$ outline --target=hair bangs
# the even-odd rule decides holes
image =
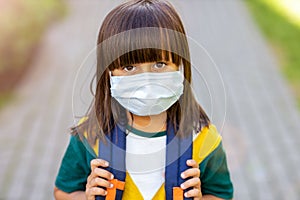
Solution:
[[[157,62],[161,61],[166,62],[171,62],[177,65],[178,67],[181,63],[181,57],[176,54],[175,53],[159,49],[147,48],[145,49],[140,49],[128,52],[129,53],[124,54],[117,59],[109,66],[109,70],[113,70],[121,67],[130,65],[135,64],[151,62]]]
[[[180,18],[174,10],[171,4],[165,1],[158,1],[156,0],[146,1],[135,0],[126,2],[113,10],[105,19],[106,23],[101,27],[97,43],[99,48],[97,49],[98,62],[99,60],[98,66],[103,72],[107,67],[111,70],[127,65],[146,62],[165,61],[170,61],[178,65],[179,65],[182,60],[189,60],[189,53],[187,41],[184,29]]]
[[[105,61],[102,66],[108,66],[110,70],[111,70],[127,65],[139,63],[162,61],[171,62],[179,66],[182,60],[189,58],[188,51],[188,45],[186,41],[186,36],[179,32],[172,30],[164,28],[152,27],[144,27],[129,30],[122,32],[111,37],[108,40],[104,41],[101,49],[102,55],[98,55],[102,61]]]

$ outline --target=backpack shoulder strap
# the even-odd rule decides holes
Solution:
[[[189,200],[193,199],[184,197],[184,192],[189,190],[182,190],[180,186],[187,179],[182,179],[180,175],[181,173],[190,167],[186,165],[186,161],[192,158],[193,142],[192,137],[192,133],[187,137],[183,137],[179,138],[179,137],[175,135],[174,130],[170,122],[168,125],[168,130],[166,148],[166,157],[165,180],[165,185],[166,199],[169,200],[173,199],[176,200]]]
[[[122,198],[123,192],[125,184],[126,170],[125,166],[126,144],[126,136],[125,132],[117,124],[114,129],[105,137],[105,141],[99,140],[99,148],[98,152],[99,158],[103,159],[109,162],[110,166],[103,169],[110,171],[114,175],[114,179],[110,182],[115,186],[112,188],[107,188],[107,196],[96,196],[96,200],[116,200],[114,199],[121,200]]]

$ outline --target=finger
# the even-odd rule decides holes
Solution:
[[[187,197],[196,197],[197,199],[201,199],[202,198],[202,194],[200,189],[193,189],[191,190],[190,190],[184,193],[184,196]]]
[[[184,189],[190,188],[191,187],[200,188],[200,179],[195,177],[196,178],[192,178],[188,180],[181,184],[181,188]]]
[[[100,178],[99,177],[104,179],[111,180],[114,178],[114,175],[110,172],[104,169],[100,168],[95,168],[88,177],[87,180],[87,184],[89,185],[93,185],[92,181],[96,178]]]
[[[192,168],[188,169],[181,173],[181,177],[184,179],[188,177],[200,177],[200,170],[197,166],[197,168]]]
[[[102,178],[97,177],[97,178],[92,179],[89,184],[88,187],[94,187],[101,186],[107,188],[112,188],[113,186],[113,184],[106,180]]]
[[[108,180],[112,180],[114,177],[114,175],[110,172],[104,169],[100,168],[95,168],[92,173],[94,176],[95,177],[100,177],[104,178]]]
[[[88,197],[89,200],[91,196],[99,195],[104,196],[108,193],[107,192],[105,189],[97,187],[91,187],[93,188],[89,188],[86,190],[86,194]]]
[[[199,167],[197,162],[195,160],[191,159],[190,159],[186,161],[186,163],[189,167],[190,166],[194,168],[198,168]]]
[[[109,165],[110,164],[106,161],[102,159],[95,159],[91,160],[90,164],[92,172],[95,168],[101,167],[99,166],[104,167],[108,167]]]

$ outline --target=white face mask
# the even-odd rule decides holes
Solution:
[[[126,109],[132,113],[136,115],[143,116],[154,115],[159,114],[165,111],[175,103],[183,93],[183,83],[184,77],[181,71],[173,71],[175,72],[152,73],[148,73],[148,72],[135,75],[127,76],[110,76],[111,89],[110,87],[112,97],[113,97]]]

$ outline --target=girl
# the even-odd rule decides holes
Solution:
[[[104,20],[99,32],[97,44],[97,81],[95,97],[85,117],[73,128],[70,142],[64,156],[56,179],[54,193],[56,199],[178,199],[231,199],[233,195],[233,188],[227,166],[225,153],[222,146],[221,137],[193,96],[190,85],[191,81],[191,68],[188,45],[185,31],[179,16],[171,4],[161,0],[131,0],[120,5],[111,11]]]

